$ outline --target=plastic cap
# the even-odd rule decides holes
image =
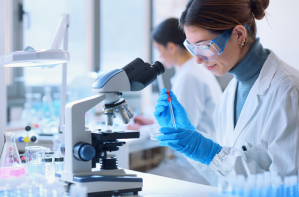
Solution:
[[[64,160],[64,158],[62,157],[56,157],[55,160],[55,162],[63,162]]]
[[[50,157],[46,157],[45,160],[45,162],[52,162],[52,158]]]
[[[167,100],[169,103],[171,100],[171,98],[170,93],[171,92],[167,91],[168,96],[169,96]]]

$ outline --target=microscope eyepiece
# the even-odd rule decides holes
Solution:
[[[165,68],[164,68],[163,64],[157,61],[152,65],[148,64],[150,63],[145,63],[142,59],[138,58],[134,60],[126,66],[122,68],[126,73],[130,81],[131,91],[139,91],[143,89],[148,85],[155,81],[157,77],[165,72]]]
[[[158,76],[164,73],[165,71],[165,69],[162,63],[158,61],[154,62],[155,63],[151,66],[155,68],[156,68],[157,72],[157,76]]]

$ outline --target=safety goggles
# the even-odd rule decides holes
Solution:
[[[187,38],[183,43],[187,50],[194,56],[198,56],[206,61],[210,61],[216,59],[223,51],[225,47],[232,32],[233,28],[227,30],[215,38],[216,39],[201,42],[194,44],[190,44],[187,40]]]

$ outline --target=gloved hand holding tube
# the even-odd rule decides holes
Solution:
[[[171,90],[170,93],[173,110],[176,124],[176,128],[173,127],[169,106],[168,95],[166,89],[162,89],[161,95],[155,108],[154,114],[159,124],[162,128],[161,127],[159,131],[163,134],[157,136],[156,139],[161,141],[158,143],[162,146],[168,146],[173,149],[196,161],[198,161],[204,164],[209,165],[212,160],[213,160],[214,156],[220,152],[222,148],[220,145],[214,142],[210,139],[206,138],[196,131],[194,126],[191,123],[183,106],[181,105]]]
[[[164,87],[161,91],[161,94],[157,102],[155,109],[154,115],[158,123],[161,127],[173,127],[173,123],[171,117],[168,98],[169,98],[169,94],[168,96],[167,91]],[[183,106],[181,105],[172,91],[168,91],[171,97],[171,102],[173,109],[176,126],[176,127],[181,128],[193,130],[195,130],[195,128],[191,123],[185,110]]]

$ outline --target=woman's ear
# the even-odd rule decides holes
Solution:
[[[232,35],[233,36],[236,38],[237,38],[237,43],[240,45],[246,42],[247,34],[246,28],[245,27],[241,25],[236,25],[238,26],[235,26],[233,30]]]

